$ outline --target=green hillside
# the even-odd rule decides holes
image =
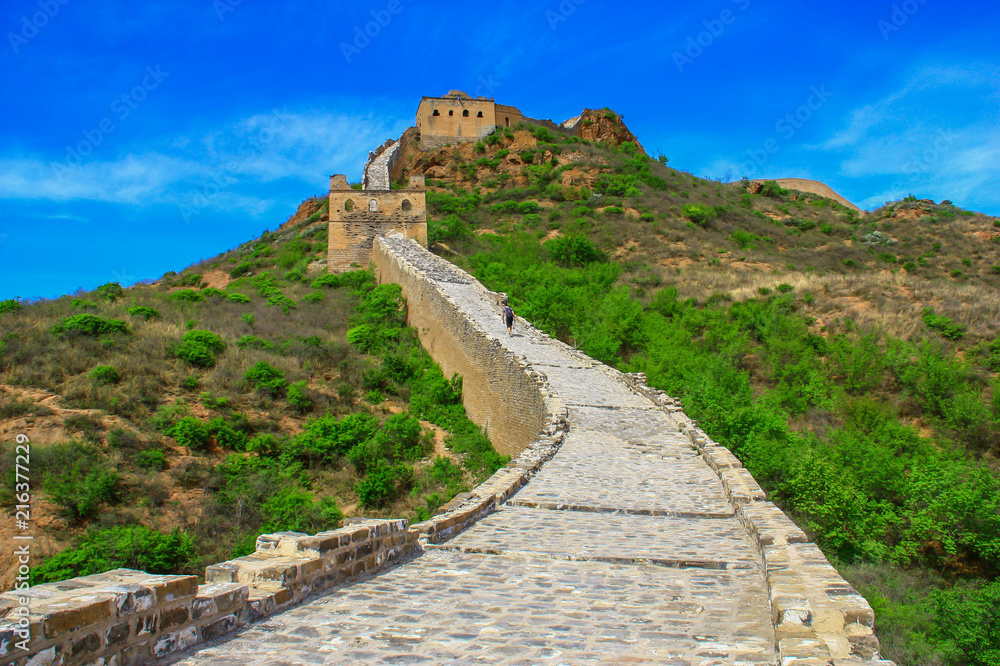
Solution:
[[[376,285],[372,274],[363,270],[330,276],[312,262],[326,257],[326,229],[319,201],[311,200],[291,223],[225,254],[148,285],[124,289],[112,283],[91,292],[25,305],[12,300],[0,303],[0,421],[5,431],[28,433],[32,440],[31,474],[38,539],[48,557],[31,571],[36,583],[128,566],[156,573],[201,573],[206,565],[251,552],[258,533],[288,530],[314,532],[337,527],[350,516],[426,518],[457,494],[478,483],[506,462],[466,417],[460,401],[461,379],[444,377],[405,325],[405,308],[398,285]],[[3,505],[14,506],[13,449],[3,450]]]
[[[500,130],[481,142],[408,153],[402,174],[427,177],[431,250],[472,272],[490,289],[508,292],[517,315],[620,370],[646,372],[650,384],[682,399],[686,413],[740,457],[771,497],[791,515],[875,608],[884,655],[900,664],[1000,664],[1000,390],[1000,228],[992,217],[911,197],[864,215],[813,194],[703,180],[647,156],[612,126],[602,144],[536,126]],[[460,379],[444,377],[405,326],[405,308],[396,286],[376,286],[370,271],[325,275],[325,202],[308,199],[282,228],[149,285],[121,289],[118,284],[38,303],[0,302],[0,431],[32,433],[33,509],[48,559],[33,572],[38,582],[121,566],[198,574],[204,565],[250,551],[261,531],[330,529],[354,515],[424,518],[505,463],[460,408]],[[15,503],[9,478],[0,499],[7,508]],[[607,109],[593,116],[607,126],[619,122]]]
[[[1000,391],[996,391],[1000,352],[997,288],[1000,284],[1000,221],[944,203],[937,205],[911,197],[864,216],[816,195],[785,191],[771,183],[754,195],[744,185],[705,181],[643,155],[632,145],[592,144],[542,128],[499,131],[481,144],[467,144],[413,157],[404,175],[423,173],[429,177],[429,231],[433,250],[470,271],[490,289],[508,292],[515,311],[545,331],[622,370],[646,372],[650,384],[682,398],[685,411],[714,438],[734,451],[769,493],[817,542],[840,570],[874,605],[885,656],[903,664],[1000,664],[1000,482]]]

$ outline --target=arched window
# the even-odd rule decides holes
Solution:
[[[350,212],[354,210],[354,202],[349,199],[344,202],[344,209],[346,212]]]
[[[469,117],[470,115],[469,110],[467,109],[465,110],[463,110],[463,117]]]
[[[440,116],[440,113],[438,109],[434,109],[432,115],[433,116]]]
[[[483,118],[484,116],[483,112],[481,111],[480,110],[477,114],[477,118]]]
[[[378,208],[378,204],[376,199],[371,199],[368,203],[368,210],[371,212],[377,212]]]
[[[412,209],[412,205],[410,201],[404,199],[401,204],[401,207],[402,211],[407,212],[411,210]]]
[[[454,112],[453,110],[449,110],[448,114],[449,116],[453,116]]]

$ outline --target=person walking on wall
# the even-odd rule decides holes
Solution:
[[[509,303],[505,303],[502,310],[502,318],[504,321],[508,331],[509,336],[512,336],[512,330],[514,319],[514,312]]]

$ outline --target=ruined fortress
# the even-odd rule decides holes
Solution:
[[[406,130],[398,140],[389,140],[369,154],[360,189],[352,189],[345,174],[331,175],[329,201],[329,246],[326,269],[331,272],[339,272],[366,265],[371,261],[373,241],[376,236],[396,232],[427,246],[426,196],[423,177],[411,177],[406,187],[394,189],[392,184],[401,178],[405,156],[408,152],[437,150],[446,146],[481,140],[500,127],[513,127],[524,122],[566,132],[580,134],[580,115],[559,125],[551,121],[527,117],[516,107],[497,103],[491,98],[470,96],[462,91],[453,90],[440,97],[422,97],[416,113],[415,126]]]
[[[426,250],[426,197],[419,177],[402,189],[390,190],[388,176],[398,142],[388,142],[368,160],[362,190],[352,189],[342,175],[330,180],[331,267],[373,262],[379,281],[399,284],[421,342],[447,375],[461,373],[466,411],[512,462],[427,521],[364,520],[314,535],[288,532],[258,536],[255,553],[206,567],[205,577],[160,575],[122,569],[0,594],[0,665],[66,665],[318,663],[584,663],[729,664],[780,666],[894,666],[881,658],[871,605],[835,571],[818,547],[767,496],[736,457],[705,434],[673,398],[647,386],[643,374],[622,374],[520,321],[510,337],[498,315],[505,294],[491,292],[470,275]],[[470,118],[438,127],[473,141],[478,119],[496,123],[509,107],[472,106],[467,97],[448,96],[421,101],[426,118]],[[468,109],[469,116],[441,113]]]

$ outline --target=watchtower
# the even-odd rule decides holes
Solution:
[[[373,241],[376,236],[398,231],[427,246],[426,191],[423,176],[411,176],[406,189],[388,190],[353,190],[344,174],[335,174],[330,181],[327,272],[339,272],[350,270],[353,265],[366,266],[371,262]]]

